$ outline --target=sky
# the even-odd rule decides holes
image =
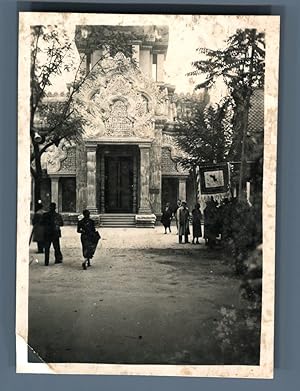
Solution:
[[[192,93],[197,82],[204,80],[203,76],[197,78],[187,77],[186,74],[193,70],[192,62],[200,58],[197,48],[201,47],[213,49],[223,49],[226,45],[226,39],[235,32],[238,28],[253,27],[257,27],[260,31],[264,30],[264,25],[266,21],[265,16],[225,16],[189,15],[131,15],[83,14],[79,19],[77,14],[72,14],[67,18],[63,18],[62,26],[67,29],[69,35],[73,37],[76,24],[92,24],[99,25],[103,24],[134,25],[167,25],[169,28],[169,45],[165,64],[166,82],[175,85],[177,93]],[[226,89],[221,79],[210,92],[212,101],[219,101],[226,93]],[[61,78],[66,81],[72,81],[71,75],[65,74]],[[54,83],[53,90],[58,90],[61,85],[61,81]],[[74,50],[76,51],[75,43]]]

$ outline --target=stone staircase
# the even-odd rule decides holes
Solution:
[[[107,214],[102,214],[98,217],[100,217],[100,227],[114,227],[119,228],[136,227],[136,225],[135,214],[121,214],[117,213],[113,214],[109,214],[105,213]]]

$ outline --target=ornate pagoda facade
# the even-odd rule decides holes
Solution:
[[[76,97],[77,108],[85,119],[85,127],[82,141],[74,145],[62,141],[58,147],[53,146],[43,156],[43,165],[45,176],[42,192],[42,200],[46,207],[50,201],[57,203],[59,212],[63,214],[66,221],[75,222],[79,213],[86,208],[99,218],[101,224],[111,221],[139,226],[153,226],[167,201],[175,207],[177,199],[186,199],[192,203],[194,194],[188,172],[183,169],[177,161],[180,152],[174,139],[177,116],[185,116],[189,114],[188,97],[175,95],[175,87],[165,82],[164,64],[168,47],[168,28],[164,26],[127,26],[126,31],[134,33],[133,48],[134,63],[121,52],[115,53],[101,62],[101,66],[96,64],[102,54],[96,45],[86,45],[86,40],[89,35],[99,31],[104,26],[76,26],[76,45],[84,66],[93,70]],[[197,94],[197,99],[207,99],[206,94]],[[60,98],[54,94],[48,96],[49,101]]]

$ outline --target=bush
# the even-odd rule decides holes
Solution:
[[[255,248],[256,242],[256,224],[254,211],[247,202],[234,199],[221,207],[222,231],[222,241],[229,254],[233,257],[235,264],[235,269],[237,274],[244,274],[247,269],[245,262],[248,257],[250,252]]]

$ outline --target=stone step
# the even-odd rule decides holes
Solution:
[[[100,219],[100,223],[113,223],[111,224],[118,223],[133,224],[137,223],[136,222],[135,220],[120,220],[122,219],[118,220],[119,219],[111,220],[104,220]]]
[[[113,225],[111,224],[100,224],[99,228],[136,228],[136,225],[130,225],[122,224],[124,225],[118,224]]]
[[[135,221],[135,217],[132,218],[122,217],[111,218],[107,217],[100,217],[100,221]]]
[[[126,215],[128,216],[124,215],[100,215],[100,218],[105,219],[121,219],[119,218],[124,219],[135,219],[135,215]]]
[[[100,221],[100,225],[128,225],[133,226],[137,223],[134,221],[112,221],[114,222],[108,221]]]
[[[135,214],[102,214],[104,215],[100,215],[100,226],[103,227],[119,227],[123,228],[130,227],[135,227],[136,225]]]
[[[119,218],[126,219],[135,219],[135,215],[130,216],[120,215],[121,216],[115,215],[111,216],[107,215],[100,215],[100,218],[105,219],[121,219]]]

